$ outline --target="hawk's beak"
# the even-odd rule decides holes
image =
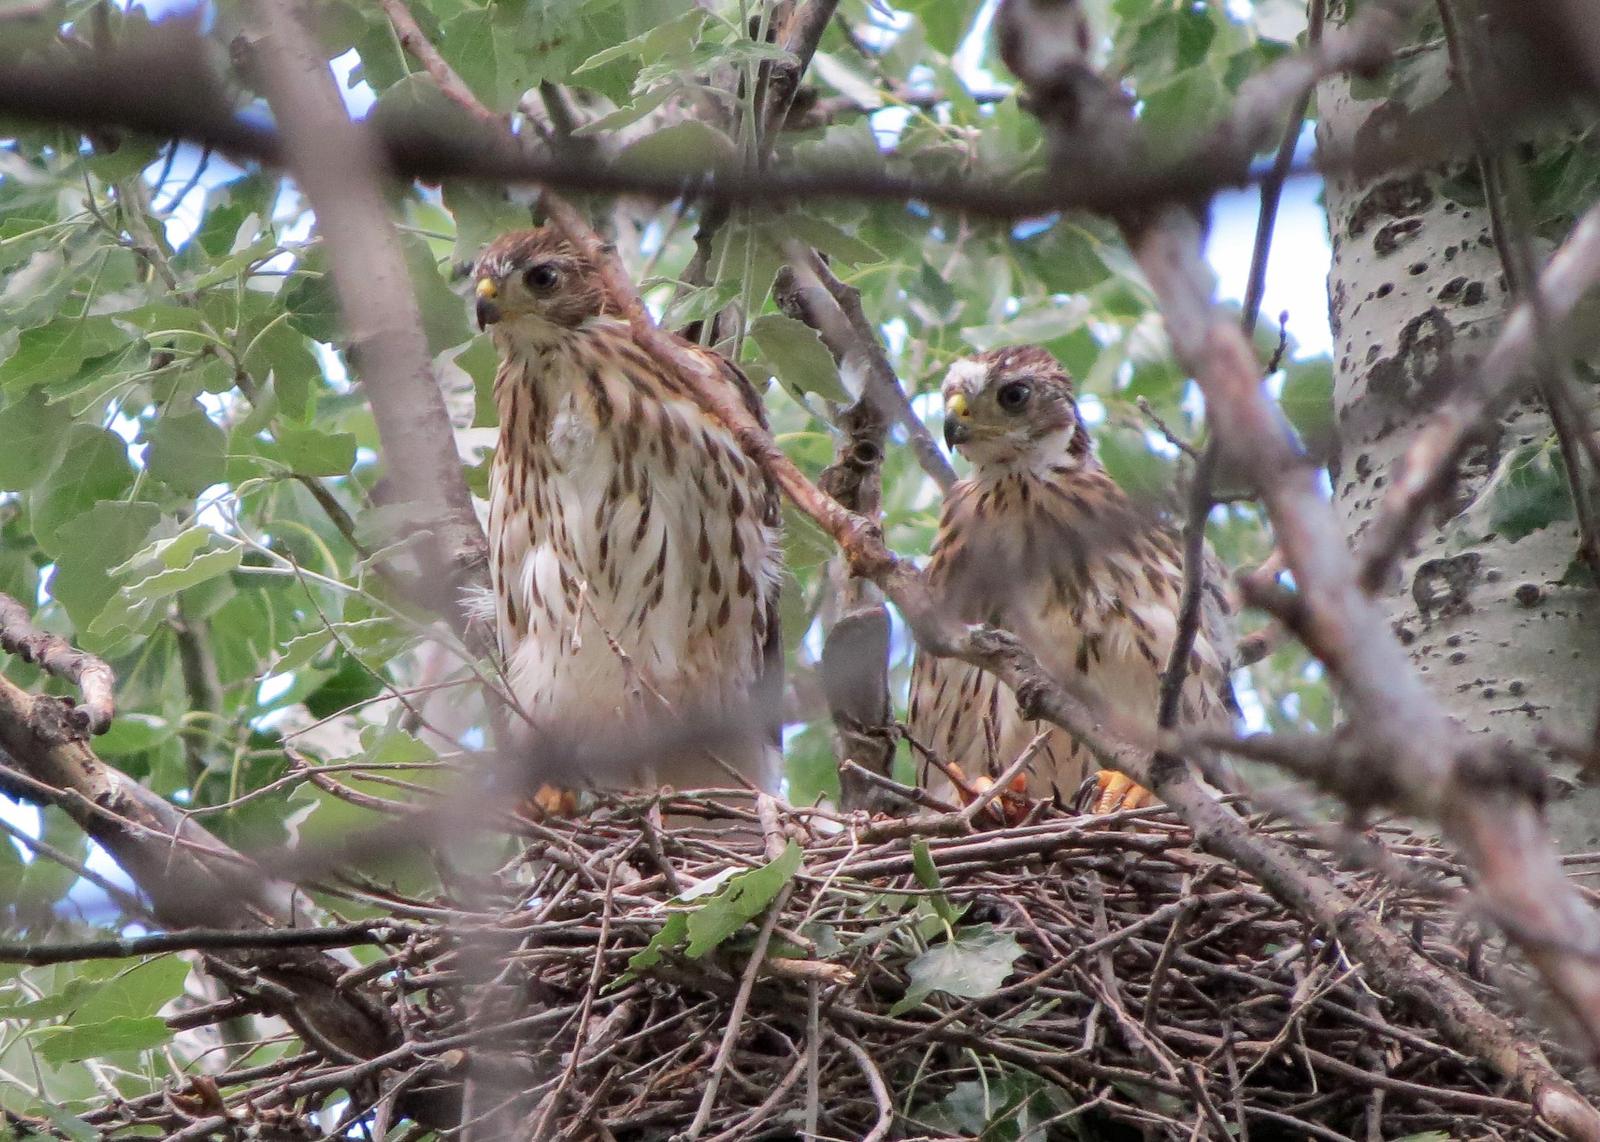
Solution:
[[[476,319],[480,331],[501,320],[501,310],[497,302],[498,288],[491,278],[480,278],[476,286]]]
[[[943,433],[946,445],[952,449],[971,440],[970,414],[967,400],[964,394],[955,394],[946,403]]]

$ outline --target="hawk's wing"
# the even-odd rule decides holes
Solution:
[[[1049,674],[1081,683],[1106,703],[1147,721],[1155,720],[1161,677],[1175,638],[1182,587],[1181,555],[1175,535],[1152,519],[1140,515],[1104,471],[1088,470],[1073,474],[1070,485],[1039,485],[1025,498],[962,481],[948,496],[928,572],[930,583],[966,622],[992,622],[1021,636]],[[911,735],[944,759],[957,763],[969,777],[1003,768],[1047,725],[1022,720],[1012,691],[967,664],[919,655],[913,669],[910,717]],[[1237,710],[1229,677],[1232,645],[1225,594],[1211,581],[1203,601],[1202,623],[1191,654],[1180,719],[1185,724],[1228,723]],[[1070,793],[1093,769],[1090,754],[1063,730],[1054,730],[1033,769],[1034,794]]]
[[[760,648],[761,674],[751,692],[757,715],[768,723],[771,743],[781,751],[783,718],[784,669],[780,606],[782,572],[772,576],[763,586],[761,601],[763,607],[765,638]],[[763,399],[748,376],[732,361],[718,353],[702,349],[714,357],[723,376],[736,390],[749,412],[764,430],[769,426]],[[777,538],[781,532],[781,492],[771,474],[762,469],[760,475],[763,492],[761,501],[763,521]]]

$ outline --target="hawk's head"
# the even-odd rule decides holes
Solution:
[[[494,240],[480,255],[474,270],[477,319],[480,329],[496,323],[510,331],[544,325],[572,329],[612,308],[597,270],[552,226],[546,226],[507,233]]]
[[[944,437],[950,447],[960,450],[978,467],[1044,464],[1080,467],[1090,459],[1090,441],[1080,417],[1070,376],[1049,352],[1037,345],[996,349],[954,362],[941,386],[945,405]]]

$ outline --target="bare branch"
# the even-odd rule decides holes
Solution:
[[[1038,217],[1073,208],[1112,214],[1142,204],[1188,200],[1224,187],[1251,185],[1263,176],[1250,170],[1249,158],[1280,121],[1278,111],[1305,85],[1345,64],[1372,62],[1368,40],[1356,35],[1332,41],[1315,55],[1286,57],[1251,83],[1240,112],[1190,152],[1162,164],[1126,164],[1077,171],[1071,180],[1041,177],[1002,181],[917,177],[893,173],[887,161],[878,168],[737,170],[623,168],[586,153],[539,154],[491,127],[500,118],[478,116],[482,130],[463,131],[460,117],[399,116],[385,119],[362,150],[392,176],[436,182],[450,178],[536,184],[559,191],[636,195],[663,200],[691,197],[708,204],[777,204],[826,198],[912,203],[998,220]],[[89,128],[114,125],[162,137],[187,139],[233,157],[282,166],[286,158],[285,141],[271,128],[233,113],[225,86],[207,64],[211,52],[192,21],[167,20],[143,37],[84,58],[10,59],[0,73],[0,111],[22,118]],[[1464,141],[1434,129],[1425,155],[1411,137],[1374,144],[1359,156],[1361,171],[1406,167],[1436,158],[1439,147],[1458,146]],[[1314,166],[1325,172],[1355,168],[1354,156],[1322,156]],[[459,103],[464,88],[442,89]],[[1394,17],[1384,10],[1381,21],[1392,27]],[[1290,174],[1311,168],[1293,163]]]
[[[803,292],[785,291],[782,278],[777,291],[780,308],[785,308],[784,294],[793,297],[794,315],[814,326],[842,368],[855,369],[863,379],[862,398],[872,403],[885,421],[898,424],[906,431],[911,448],[924,472],[946,492],[956,479],[956,474],[926,426],[916,414],[861,303],[860,291],[842,282],[816,254],[792,243],[788,248],[792,269],[801,291],[819,289],[832,298],[845,323],[824,319],[825,308],[807,303]]]
[[[432,606],[440,614],[454,616],[459,630],[472,627],[462,610],[463,589],[487,584],[486,542],[470,500],[442,395],[433,375],[424,330],[402,249],[391,223],[379,179],[385,160],[372,135],[349,119],[320,46],[300,24],[290,0],[260,0],[254,7],[263,32],[254,49],[292,168],[315,213],[330,256],[330,271],[350,337],[352,365],[367,388],[390,478],[400,501],[415,505],[420,526],[432,533],[419,548],[424,564],[423,582],[433,586]]]
[[[103,734],[107,729],[113,716],[115,679],[109,666],[99,658],[74,648],[64,639],[33,627],[28,611],[19,602],[0,593],[0,648],[38,666],[47,672],[79,686],[82,699],[72,710],[69,719],[77,728],[92,734]]]

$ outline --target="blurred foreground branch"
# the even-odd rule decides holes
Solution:
[[[710,204],[771,206],[821,198],[911,203],[997,220],[1037,217],[1072,208],[1110,214],[1135,206],[1187,200],[1284,174],[1252,169],[1254,150],[1274,131],[1294,90],[1331,67],[1368,65],[1370,40],[1343,37],[1311,57],[1289,56],[1241,89],[1241,112],[1184,153],[1163,160],[1123,161],[1073,172],[1072,179],[1049,176],[1004,180],[931,178],[902,174],[887,157],[882,165],[829,169],[772,166],[756,169],[622,165],[570,148],[554,154],[522,143],[491,122],[463,110],[471,93],[464,85],[440,88],[456,106],[383,118],[361,148],[393,177],[436,182],[449,178],[533,184],[564,192],[637,195],[660,200],[691,198]],[[161,138],[182,138],[239,159],[281,167],[292,160],[289,142],[250,108],[241,108],[210,62],[213,47],[193,20],[174,17],[95,54],[57,53],[6,60],[0,71],[0,116],[86,128],[120,127]],[[1431,123],[1426,129],[1370,142],[1359,156],[1325,155],[1298,171],[1409,169],[1471,145],[1462,134]],[[422,52],[419,37],[398,24],[406,49]],[[1523,130],[1531,120],[1508,113],[1505,133]]]

